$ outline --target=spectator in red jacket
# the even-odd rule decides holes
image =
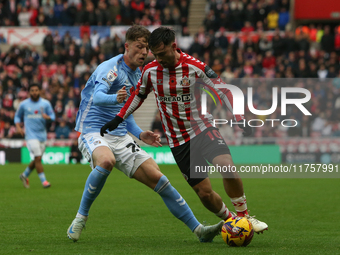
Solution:
[[[276,60],[274,56],[272,55],[272,51],[268,51],[265,53],[265,57],[263,58],[262,65],[263,68],[270,69],[274,68],[276,65]]]
[[[335,37],[334,44],[334,48],[339,54],[340,50],[340,26],[338,26],[335,30]]]
[[[144,12],[145,4],[144,6],[144,1],[138,0],[132,0],[131,3],[131,7],[134,15],[132,16],[137,17],[141,18]]]
[[[241,31],[247,33],[252,32],[254,31],[254,27],[250,24],[252,23],[248,21],[246,21],[243,28],[242,27]]]

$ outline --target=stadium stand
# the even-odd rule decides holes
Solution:
[[[0,54],[0,138],[21,138],[15,131],[13,116],[20,102],[27,97],[27,86],[33,82],[41,82],[43,89],[43,97],[48,99],[53,105],[57,118],[49,127],[48,138],[53,139],[60,137],[76,138],[76,134],[72,132],[76,114],[80,99],[80,93],[91,73],[101,62],[124,51],[124,44],[120,36],[111,37],[100,32],[90,30],[90,26],[101,26],[109,32],[111,26],[128,25],[132,22],[144,25],[179,25],[187,36],[190,1],[140,0],[83,1],[79,0],[42,0],[20,1],[0,1],[0,26],[50,26],[50,30],[44,37],[42,50],[24,45],[11,45]],[[207,2],[205,18],[200,29],[185,51],[208,64],[224,81],[237,83],[239,78],[314,78],[315,86],[301,85],[301,81],[295,80],[294,86],[307,86],[312,92],[312,99],[307,108],[313,113],[313,118],[305,119],[297,113],[292,112],[299,121],[299,129],[274,129],[258,128],[255,137],[316,136],[340,136],[340,98],[339,94],[340,84],[339,58],[340,54],[340,27],[314,24],[299,27],[293,32],[289,23],[289,0],[212,0]],[[270,94],[272,86],[268,83],[259,83],[254,88],[254,107],[270,108],[271,97],[265,98],[261,95]],[[235,136],[236,130],[226,128],[225,133],[230,137]],[[6,38],[0,33],[0,44],[6,45]],[[74,37],[73,28],[78,31],[79,37]],[[247,84],[240,84],[241,88]]]

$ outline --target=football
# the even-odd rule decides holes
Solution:
[[[223,240],[230,246],[247,246],[251,241],[253,237],[254,233],[254,231],[251,223],[244,217],[239,217],[235,216],[226,220],[223,226],[221,231]]]

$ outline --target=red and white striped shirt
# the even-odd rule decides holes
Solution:
[[[124,120],[138,108],[149,93],[153,90],[155,94],[157,106],[160,112],[163,127],[170,147],[172,148],[183,144],[199,134],[207,128],[213,126],[212,118],[211,114],[201,115],[201,91],[197,80],[199,80],[210,88],[215,88],[215,84],[223,84],[220,78],[212,79],[207,76],[206,71],[206,64],[177,49],[181,55],[177,64],[171,68],[164,68],[155,60],[144,67],[140,80],[137,85],[136,93],[131,95],[118,115]],[[232,113],[233,97],[231,93],[228,89],[223,89],[223,93],[220,89],[214,89]],[[237,121],[243,119],[242,115],[235,116]],[[208,69],[214,74],[210,68]]]

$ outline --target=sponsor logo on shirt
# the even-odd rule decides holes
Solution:
[[[192,99],[192,95],[190,94],[182,94],[184,95],[174,96],[168,96],[166,97],[158,96],[158,100],[160,101],[169,102],[190,102]]]
[[[32,119],[37,119],[42,118],[42,115],[40,114],[29,114],[28,113],[27,118]]]
[[[103,82],[104,80],[109,86],[113,85],[105,78],[102,78]]]

